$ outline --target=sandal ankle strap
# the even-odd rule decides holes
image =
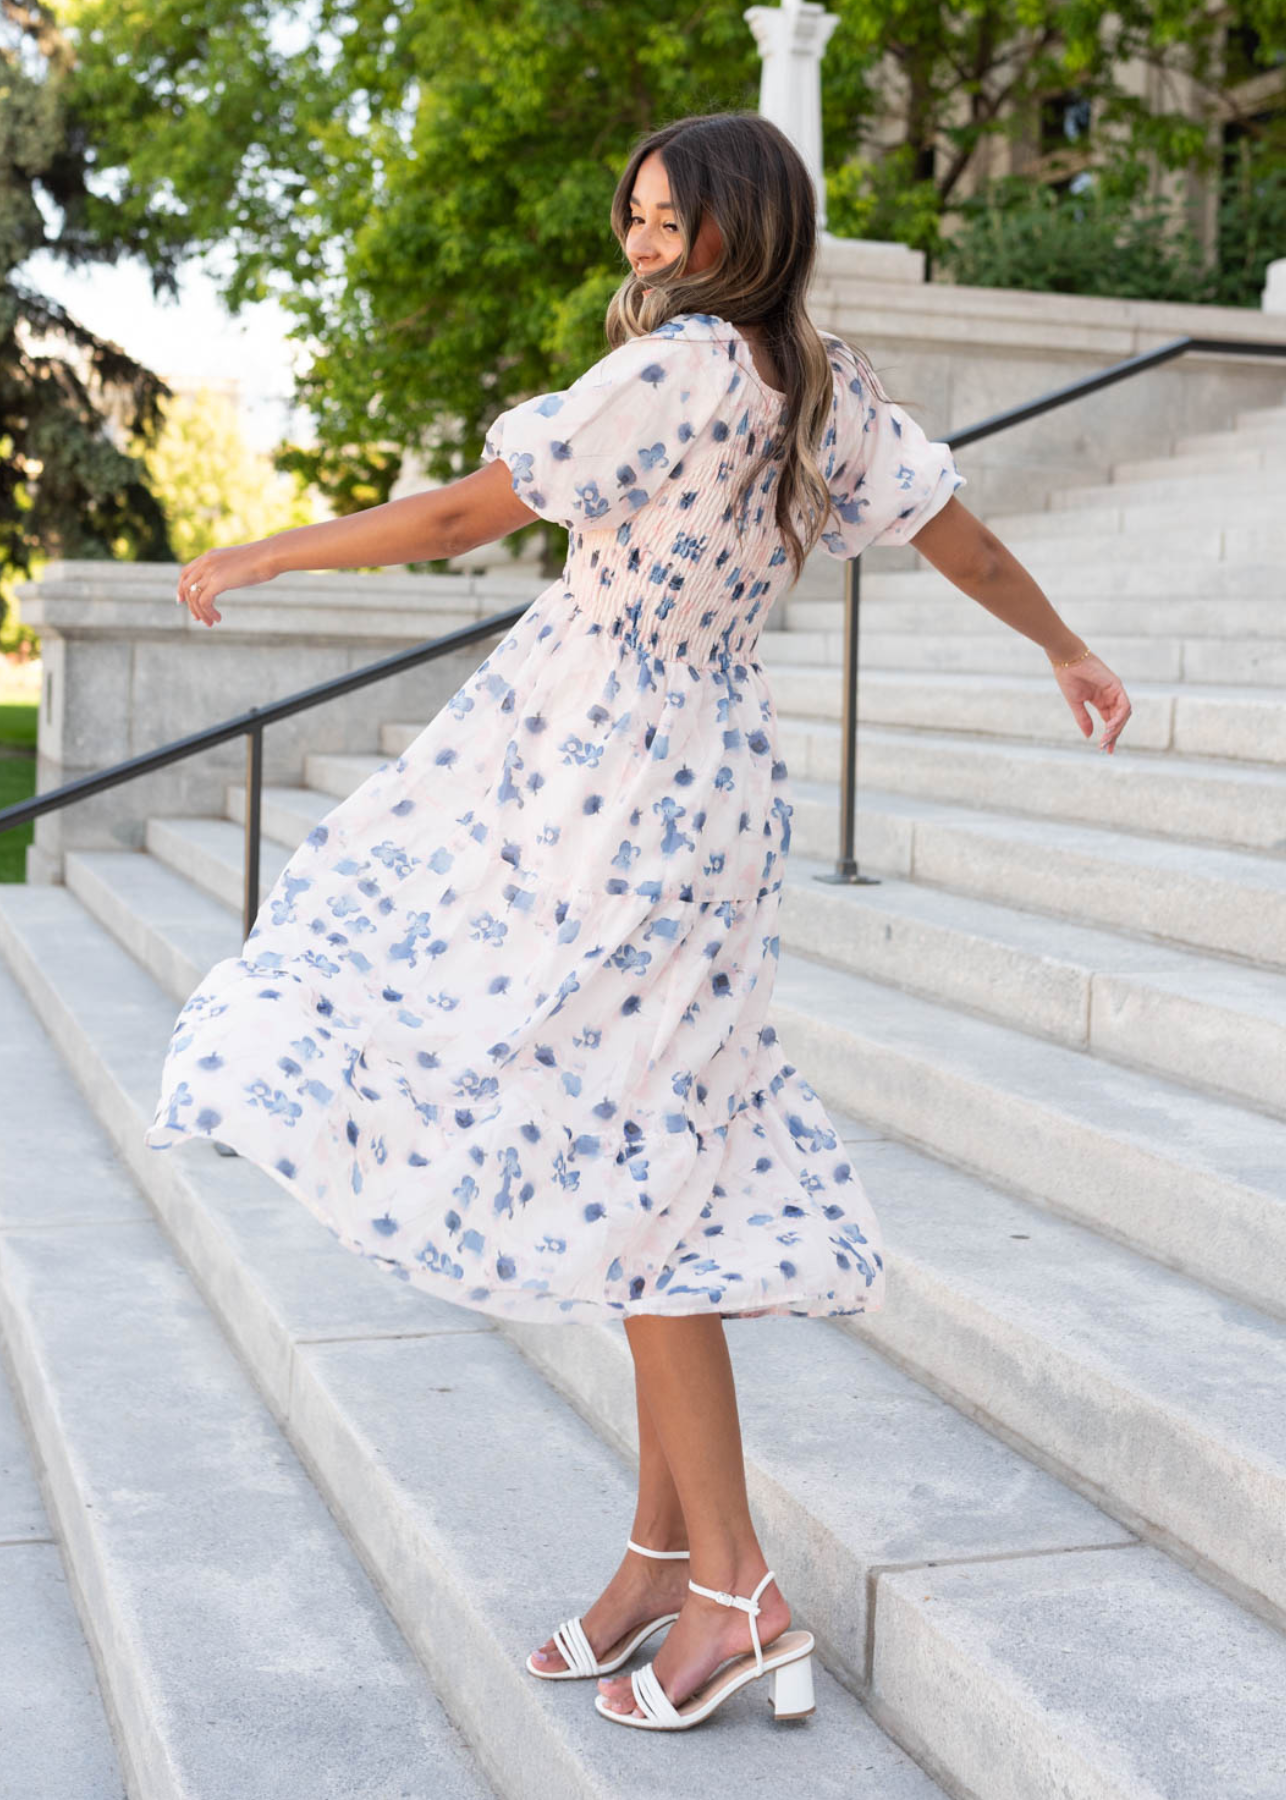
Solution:
[[[627,1544],[629,1548],[640,1554],[659,1559],[686,1559],[689,1555],[689,1550],[657,1550],[640,1545],[631,1538],[627,1538]]]
[[[739,1608],[747,1613],[756,1661],[756,1674],[761,1673],[763,1668],[763,1658],[756,1621],[761,1610],[759,1596],[765,1587],[773,1578],[773,1572],[769,1569],[756,1585],[751,1596],[747,1597],[703,1586],[689,1578],[688,1586],[692,1591],[713,1599],[726,1606]]]

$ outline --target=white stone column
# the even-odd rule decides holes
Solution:
[[[743,13],[763,58],[758,112],[778,126],[797,148],[812,176],[816,194],[819,236],[827,240],[825,190],[822,175],[822,148],[820,95],[820,63],[830,37],[840,19],[815,0],[783,0],[780,6],[753,5]]]
[[[1261,309],[1266,312],[1286,313],[1286,257],[1272,261],[1267,265],[1265,286],[1262,292]]]

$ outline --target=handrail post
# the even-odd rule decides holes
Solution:
[[[246,771],[244,867],[242,935],[243,941],[248,938],[259,909],[260,865],[260,831],[263,751],[263,724],[255,723],[246,732],[247,754]]]
[[[860,631],[860,556],[845,559],[844,645],[843,649],[839,842],[840,850],[834,871],[815,876],[817,880],[857,885],[878,885],[879,878],[859,873],[856,855],[858,687]]]

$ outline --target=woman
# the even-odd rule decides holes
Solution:
[[[336,807],[289,860],[239,956],[216,965],[179,1014],[147,1143],[162,1150],[190,1136],[215,1136],[262,1165],[352,1249],[427,1291],[492,1315],[528,1319],[622,1318],[634,1361],[640,1449],[637,1509],[621,1564],[593,1605],[531,1653],[527,1667],[543,1679],[600,1676],[596,1707],[608,1719],[651,1729],[684,1729],[764,1672],[778,1718],[812,1711],[811,1633],[795,1629],[750,1517],[724,1318],[874,1312],[884,1301],[880,1227],[827,1113],[767,1025],[791,809],[770,691],[754,652],[764,617],[816,543],[841,560],[874,543],[911,543],[972,598],[1043,647],[1083,733],[1096,706],[1110,753],[1131,709],[1120,682],[1064,623],[1026,572],[958,500],[954,460],[881,391],[861,356],[811,325],[804,302],[816,250],[812,181],[787,138],[755,113],[681,119],[638,144],[613,199],[612,225],[631,265],[606,314],[610,352],[565,391],[524,401],[494,421],[480,469],[440,489],[198,558],[181,572],[178,598],[210,625],[218,595],[293,569],[378,565],[459,554],[543,515],[570,527],[567,566],[407,750]],[[642,1641],[672,1621],[654,1663],[610,1679]]]

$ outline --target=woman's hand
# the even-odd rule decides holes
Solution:
[[[1092,703],[1101,716],[1104,729],[1099,746],[1110,754],[1114,752],[1115,743],[1132,712],[1132,707],[1120,679],[1093,652],[1067,667],[1054,667],[1055,677],[1084,735],[1091,736],[1095,727],[1086,707],[1086,702]]]
[[[221,619],[213,604],[217,596],[229,590],[263,583],[273,579],[277,571],[268,540],[257,540],[247,544],[209,550],[182,568],[178,583],[176,602],[187,605],[193,617],[209,625]]]

